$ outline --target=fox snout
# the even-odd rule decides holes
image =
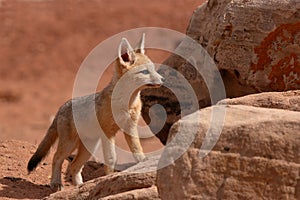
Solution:
[[[159,87],[164,84],[165,80],[165,78],[161,76],[161,75],[156,72],[154,73],[156,73],[152,78],[152,79],[151,83],[148,83],[147,86],[150,87]]]
[[[165,81],[165,78],[160,75],[159,74],[158,83],[159,85],[163,85]]]

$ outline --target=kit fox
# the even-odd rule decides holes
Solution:
[[[120,128],[113,118],[118,116],[118,112],[113,114],[112,101],[113,91],[118,82],[121,78],[126,76],[129,84],[124,84],[123,94],[130,86],[131,88],[138,86],[133,91],[125,111],[121,110],[131,119],[124,119],[126,128],[121,130],[125,133],[126,140],[133,155],[138,162],[146,159],[138,136],[137,125],[139,119],[142,105],[140,97],[140,91],[145,88],[162,86],[164,78],[156,72],[153,62],[145,55],[144,45],[145,39],[145,35],[143,33],[138,49],[134,50],[131,46],[126,38],[122,38],[121,42],[118,49],[118,58],[116,62],[115,71],[112,79],[108,86],[101,91],[87,96],[75,98],[66,102],[63,106],[61,106],[54,119],[45,136],[39,145],[36,151],[29,161],[27,168],[30,173],[47,154],[49,150],[58,138],[58,143],[56,152],[53,157],[51,182],[50,185],[52,189],[58,190],[62,190],[61,171],[63,161],[77,149],[77,153],[69,165],[68,172],[72,179],[73,184],[76,185],[83,183],[81,173],[84,163],[91,157],[91,153],[83,143],[75,126],[73,114],[74,110],[74,106],[79,109],[84,113],[90,112],[90,107],[96,111],[97,120],[106,137],[102,142],[103,152],[105,164],[105,173],[109,174],[113,172],[116,161],[115,142],[115,134]],[[122,98],[116,99],[122,105]],[[86,133],[87,138],[90,137],[89,132]],[[90,149],[95,149],[98,147],[94,146]],[[86,122],[87,118],[82,121]]]

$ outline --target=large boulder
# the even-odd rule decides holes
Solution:
[[[298,1],[284,0],[270,0],[266,1],[262,0],[249,1],[241,0],[209,0],[208,2],[197,8],[191,18],[187,31],[187,35],[203,46],[215,63],[223,79],[226,91],[226,96],[230,98],[242,96],[248,94],[266,91],[281,91],[300,88],[300,14],[300,4]],[[183,116],[181,105],[189,105],[189,102],[184,102],[180,105],[175,95],[170,89],[163,87],[159,89],[148,89],[142,93],[143,105],[143,116],[146,122],[150,123],[149,109],[152,105],[157,104],[164,106],[167,114],[166,122],[161,130],[157,131],[161,125],[160,123],[151,123],[151,128],[154,132],[158,132],[157,137],[165,144],[167,140],[169,130],[173,123]],[[200,109],[217,102],[211,102],[209,88],[216,91],[213,87],[214,83],[207,85],[204,80],[205,74],[201,76],[189,61],[174,53],[163,64],[171,67],[185,77],[192,86],[197,97],[198,102]],[[182,87],[182,83],[178,79],[178,74],[165,69],[161,66],[160,73],[170,81],[174,88],[178,88]],[[187,44],[187,40],[184,40],[175,51],[187,55],[192,54],[191,45]],[[193,56],[198,58],[196,59],[204,62],[196,62],[197,66],[202,67],[210,67],[211,63],[207,62],[206,54],[199,54]],[[153,114],[153,119],[157,118],[157,121],[163,121],[166,117],[159,113]],[[215,77],[211,74],[207,79],[214,81]],[[192,110],[188,114],[197,110]]]
[[[226,105],[218,105],[203,109],[181,119],[172,126],[168,143],[159,164],[170,163],[167,167],[160,169],[157,174],[157,183],[159,194],[162,199],[266,199],[300,199],[300,150],[299,146],[300,142],[300,112],[282,110],[239,105],[227,105],[225,120],[220,137],[213,131],[209,135],[206,131],[210,128],[213,109],[218,110]],[[206,156],[202,156],[204,150],[209,150],[202,147],[205,135],[210,137],[204,141],[216,140],[217,142],[212,151]],[[177,161],[175,155],[181,155]],[[177,141],[172,143],[172,139]]]

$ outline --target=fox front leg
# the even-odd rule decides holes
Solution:
[[[136,161],[140,162],[146,159],[146,156],[144,155],[143,148],[142,148],[138,134],[137,127],[132,127],[134,128],[130,128],[128,132],[130,133],[125,133],[125,138],[131,151],[133,155],[136,160]]]
[[[116,159],[115,142],[115,137],[113,136],[109,136],[111,137],[104,137],[102,140],[103,151],[105,164],[105,174],[107,175],[113,173],[114,171],[115,166],[117,158]]]

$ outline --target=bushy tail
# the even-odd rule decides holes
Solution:
[[[57,121],[55,117],[50,127],[47,132],[46,136],[44,137],[42,141],[39,145],[37,150],[31,158],[28,163],[27,168],[28,172],[29,172],[33,171],[42,160],[48,153],[51,147],[55,142],[58,136],[57,129]]]

